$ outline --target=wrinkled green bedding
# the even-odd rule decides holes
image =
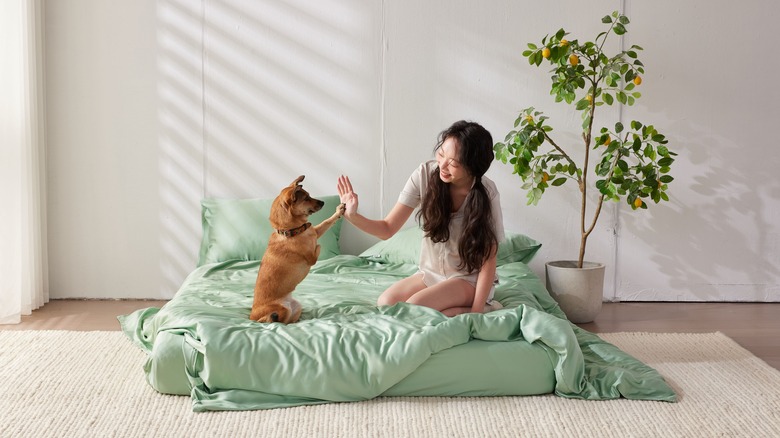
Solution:
[[[467,314],[449,318],[434,310],[403,303],[394,306],[376,307],[376,297],[392,283],[415,272],[413,264],[388,263],[363,257],[342,255],[318,262],[294,293],[304,309],[300,323],[288,325],[255,323],[248,318],[259,261],[231,261],[201,266],[190,274],[175,297],[163,307],[143,309],[119,318],[124,333],[150,356],[144,366],[148,382],[161,393],[191,395],[194,411],[261,409],[330,402],[363,400],[379,396],[478,396],[543,394],[552,392],[563,397],[594,399],[618,398],[675,401],[677,396],[656,371],[590,333],[570,324],[534,273],[524,263],[511,263],[498,267],[500,282],[495,295],[506,309],[485,314]]]

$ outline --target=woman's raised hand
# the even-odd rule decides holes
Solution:
[[[358,204],[358,196],[354,191],[348,176],[341,175],[338,179],[337,187],[341,203],[345,204],[345,211],[344,216],[348,218],[357,212]]]

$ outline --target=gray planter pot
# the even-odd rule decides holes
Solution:
[[[602,308],[605,265],[600,263],[584,262],[582,268],[577,268],[577,261],[554,261],[546,263],[545,269],[546,273],[546,287],[571,322],[578,323],[585,323],[593,321]]]

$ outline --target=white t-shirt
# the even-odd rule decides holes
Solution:
[[[419,267],[426,285],[430,286],[450,278],[460,278],[469,282],[476,286],[478,272],[470,273],[458,270],[461,260],[458,251],[458,245],[460,241],[463,229],[464,209],[465,201],[458,210],[452,214],[449,225],[449,239],[445,242],[434,242],[429,238],[424,238],[421,244]],[[423,195],[427,192],[429,176],[438,165],[434,159],[420,165],[411,175],[398,198],[398,202],[412,208],[416,208],[421,205]],[[499,193],[493,181],[483,175],[481,180],[489,195],[491,202],[491,208],[493,216],[494,231],[499,243],[505,239]],[[493,290],[487,300],[492,299]]]

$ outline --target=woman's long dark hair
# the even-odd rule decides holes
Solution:
[[[439,134],[438,141],[434,151],[437,151],[448,138],[453,138],[459,145],[459,153],[458,160],[475,179],[474,184],[463,205],[464,216],[462,237],[457,248],[462,263],[457,269],[464,269],[470,273],[478,271],[497,247],[498,243],[494,228],[493,214],[489,195],[481,180],[494,160],[492,135],[484,128],[475,122],[459,121]],[[449,227],[452,210],[452,202],[448,184],[440,179],[438,165],[428,176],[428,189],[422,199],[422,205],[416,216],[426,236],[435,242],[445,242],[449,240]]]

